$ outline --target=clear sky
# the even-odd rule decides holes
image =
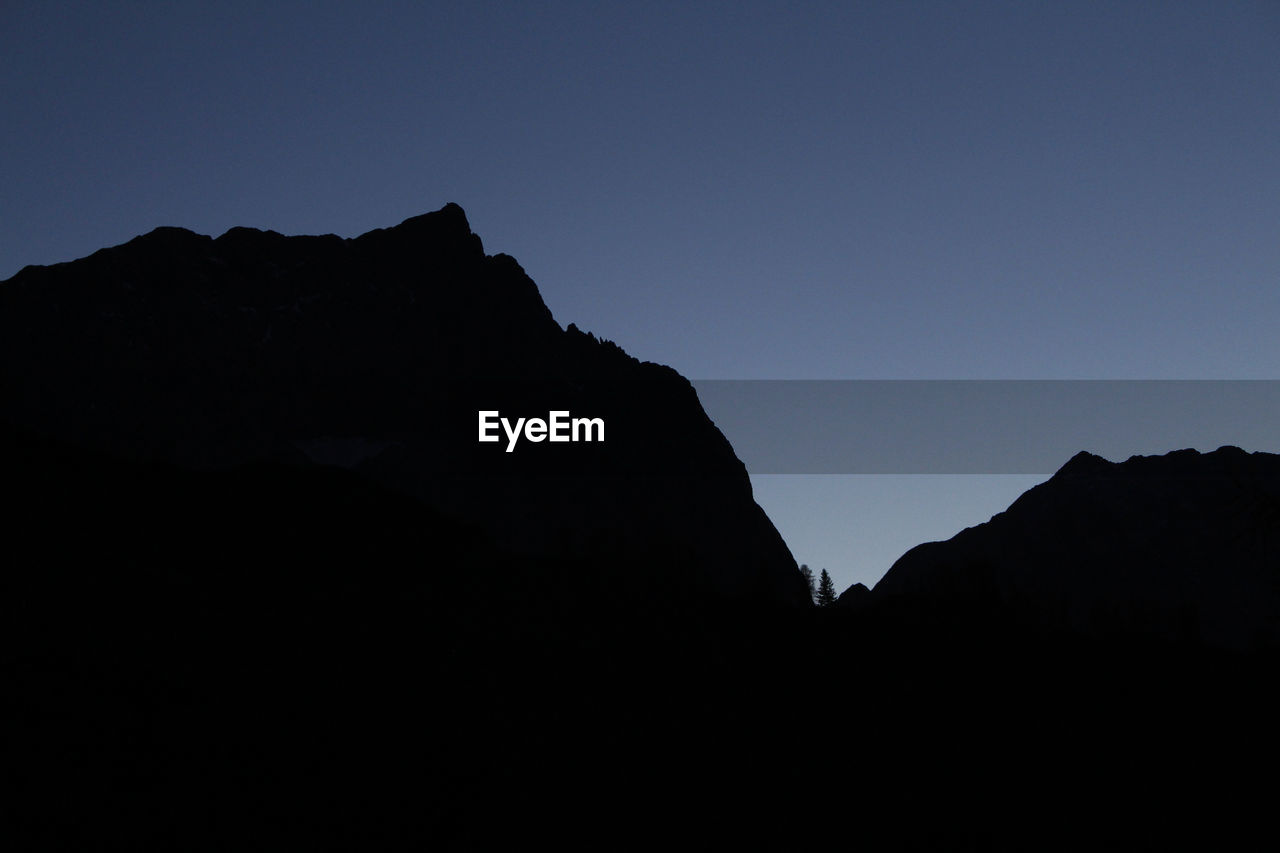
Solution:
[[[1192,2],[534,3],[71,3],[7,1],[0,19],[0,279],[29,264],[65,261],[169,223],[216,235],[234,225],[350,236],[458,201],[490,251],[512,253],[535,279],[555,317],[616,341],[633,354],[699,379],[1276,378],[1280,347],[1280,2]],[[1019,491],[1009,478],[841,478],[756,478],[758,495],[803,563],[831,567],[839,585],[878,578],[893,547],[875,543],[945,537],[1000,510]]]

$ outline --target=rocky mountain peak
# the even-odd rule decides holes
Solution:
[[[752,498],[744,467],[699,404],[691,384],[672,369],[639,362],[615,345],[557,324],[535,285],[513,257],[486,254],[460,206],[454,204],[351,239],[233,228],[216,239],[168,227],[75,262],[25,271],[0,286],[0,378],[9,391],[2,417],[18,428],[97,452],[196,469],[233,467],[268,460],[304,465],[345,460],[359,475],[413,497],[447,517],[478,526],[500,546],[522,552],[596,559],[621,574],[649,571],[665,578],[656,587],[684,584],[712,593],[800,604],[804,588],[788,549]],[[605,440],[584,446],[530,442],[514,453],[476,440],[479,410],[528,419],[564,411],[605,421]]]

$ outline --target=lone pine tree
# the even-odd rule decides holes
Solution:
[[[820,606],[826,607],[834,604],[837,598],[837,594],[833,583],[826,569],[822,569],[818,586],[816,598],[816,603]]]

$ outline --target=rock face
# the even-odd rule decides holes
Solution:
[[[1118,635],[1145,636],[1240,650],[1280,646],[1280,455],[1224,447],[1204,455],[1190,449],[1114,463],[1082,451],[1048,481],[1026,492],[1001,514],[946,541],[918,545],[899,559],[872,592],[874,601],[930,599],[971,607],[976,615],[995,607],[1035,626],[1099,637]]]
[[[236,227],[216,239],[165,227],[75,262],[26,269],[0,285],[0,382],[5,390],[1,416],[13,427],[76,447],[137,461],[161,462],[192,470],[224,469],[260,461],[341,466],[418,499],[451,521],[479,529],[495,546],[517,553],[599,562],[605,596],[697,594],[798,605],[807,598],[793,558],[752,496],[745,469],[700,406],[692,386],[672,369],[637,361],[612,344],[556,323],[534,284],[509,255],[487,255],[460,207],[451,206],[357,238],[297,237]],[[512,421],[564,411],[605,421],[604,443],[521,443],[508,454],[506,439],[487,445],[476,441],[480,410],[495,410]]]

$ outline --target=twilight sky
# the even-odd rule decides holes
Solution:
[[[68,261],[166,223],[216,235],[235,225],[350,236],[458,201],[490,251],[512,253],[536,281],[555,317],[616,341],[633,354],[699,379],[1276,379],[1280,353],[1280,3],[1257,2],[505,3],[72,3],[8,1],[0,9],[0,279],[28,264]],[[755,477],[757,495],[803,563],[831,568],[839,586],[876,580],[906,546],[985,520],[1039,477]]]

